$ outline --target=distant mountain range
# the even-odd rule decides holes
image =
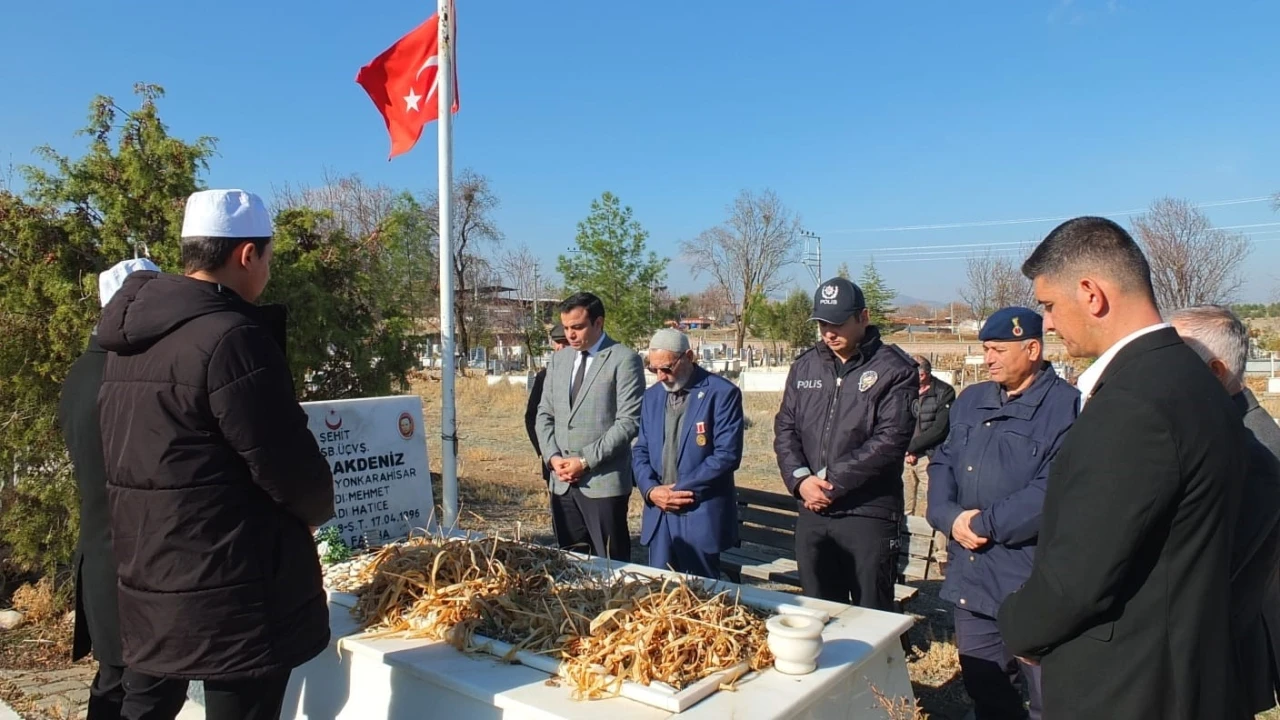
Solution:
[[[949,303],[923,299],[912,296],[899,294],[893,300],[894,307],[901,308],[914,305],[923,305],[933,309],[943,309],[948,307]]]

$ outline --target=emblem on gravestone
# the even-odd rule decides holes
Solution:
[[[413,437],[414,433],[414,422],[410,412],[403,412],[398,419],[398,427],[400,435],[407,440]]]
[[[331,431],[335,431],[341,428],[342,420],[336,411],[337,410],[330,409],[324,421],[325,426]]]

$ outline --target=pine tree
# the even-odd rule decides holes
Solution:
[[[896,292],[888,286],[876,267],[873,258],[864,268],[862,277],[859,284],[863,292],[865,301],[870,314],[870,320],[872,324],[883,327],[888,323],[888,316],[896,311],[892,301]]]
[[[631,208],[622,206],[618,197],[606,191],[600,198],[592,201],[590,214],[578,224],[576,254],[558,256],[557,269],[564,277],[565,293],[591,292],[601,299],[605,308],[605,329],[610,336],[623,344],[632,345],[643,340],[661,324],[660,313],[656,312],[654,294],[665,278],[668,260],[646,250],[647,233],[633,217]]]

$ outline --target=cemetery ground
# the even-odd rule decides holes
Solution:
[[[552,542],[546,491],[523,422],[527,389],[521,384],[500,383],[490,387],[485,377],[458,378],[457,389],[459,452],[459,527],[540,542]],[[24,605],[34,605],[34,621],[0,635],[0,698],[25,718],[70,720],[83,715],[93,671],[92,661],[69,663],[72,625],[56,602],[49,584],[26,599]],[[939,581],[912,582],[921,592],[907,609],[918,621],[909,634],[913,652],[908,659],[911,679],[922,710],[936,720],[962,720],[969,710],[961,681],[948,605],[938,600]],[[740,486],[776,491],[780,488],[772,447],[772,423],[781,395],[773,393],[745,393],[746,449],[737,481]],[[421,396],[427,424],[435,503],[441,502],[439,418],[441,393],[439,380],[421,374],[413,382],[413,390]],[[641,504],[633,495],[630,517],[634,536],[638,536]],[[0,607],[9,605],[9,595],[22,578],[5,578]],[[643,563],[646,550],[635,541],[632,559]],[[1258,717],[1280,720],[1280,711]]]

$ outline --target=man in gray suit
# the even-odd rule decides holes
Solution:
[[[637,436],[645,380],[639,354],[609,338],[603,330],[605,311],[602,301],[591,293],[578,293],[560,303],[561,321],[569,347],[556,352],[550,361],[537,418],[537,434],[542,455],[551,469],[551,504],[553,525],[559,547],[590,551],[594,555],[630,562],[630,534],[627,522],[628,503],[633,484],[631,445]]]

